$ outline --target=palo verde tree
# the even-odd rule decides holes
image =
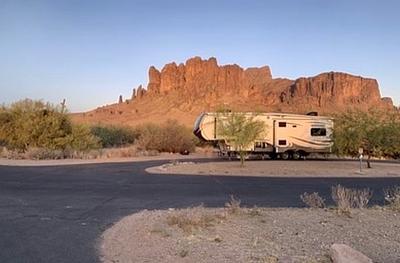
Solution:
[[[0,111],[0,142],[8,148],[22,152],[26,151],[30,148],[42,148],[52,150],[68,150],[68,149],[81,151],[93,148],[98,147],[98,138],[91,134],[89,128],[81,125],[73,125],[65,111],[65,107],[53,106],[52,104],[26,99],[14,103],[7,107],[2,107]]]
[[[218,113],[218,122],[217,129],[219,136],[223,137],[228,144],[233,148],[232,150],[236,151],[239,155],[241,163],[241,166],[244,166],[244,162],[246,157],[248,153],[248,148],[252,146],[257,139],[265,132],[265,126],[264,122],[256,119],[257,113],[251,115],[244,113],[236,112],[222,111]]]
[[[371,110],[367,112],[359,111],[349,111],[336,116],[333,134],[334,147],[334,151],[337,155],[342,156],[347,155],[355,157],[359,155],[359,148],[363,148],[364,153],[367,157],[367,162],[368,168],[371,168],[370,161],[371,157],[382,157],[397,158],[400,154],[400,117],[398,113],[389,111],[385,112],[381,111]]]

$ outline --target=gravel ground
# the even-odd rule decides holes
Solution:
[[[279,258],[290,256],[296,262],[330,262],[329,255],[329,248],[334,243],[344,243],[358,250],[371,258],[374,262],[395,263],[400,262],[400,215],[391,210],[380,208],[375,208],[351,211],[350,216],[340,215],[333,209],[303,209],[241,208],[235,214],[226,208],[213,209],[209,208],[198,207],[180,210],[144,211],[126,217],[104,232],[100,241],[99,248],[102,262],[108,263],[115,262],[278,262]],[[199,226],[187,229],[176,224],[180,219],[184,223],[188,218],[198,222],[206,221]]]
[[[360,174],[359,163],[351,161],[319,161],[315,160],[301,161],[246,161],[245,167],[241,167],[239,162],[235,161],[211,162],[201,163],[185,162],[171,163],[156,167],[147,168],[146,171],[150,173],[173,174],[211,175],[244,176],[302,177],[400,177],[400,163],[386,163],[378,162],[372,163],[372,168],[368,170],[365,166]]]

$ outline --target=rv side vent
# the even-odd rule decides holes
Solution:
[[[309,116],[318,116],[318,112],[310,112],[306,114]]]

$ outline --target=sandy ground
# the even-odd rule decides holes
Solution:
[[[372,168],[367,170],[365,162],[361,174],[359,168],[359,163],[351,161],[319,161],[315,160],[299,161],[274,161],[268,160],[266,161],[246,161],[245,167],[241,167],[238,161],[209,162],[203,163],[184,162],[170,163],[155,167],[147,168],[146,171],[150,173],[169,174],[187,174],[209,176],[207,175],[232,176],[263,176],[267,177],[271,176],[276,177],[400,177],[400,163],[384,163],[380,162],[372,163]]]
[[[396,263],[400,262],[400,214],[381,208],[375,208],[359,210],[353,210],[350,216],[340,215],[333,209],[280,209],[266,208],[240,209],[240,213],[228,214],[227,209],[192,208],[184,210],[144,211],[126,217],[104,232],[99,247],[102,262],[108,263],[115,262],[265,262],[275,262],[286,257],[291,257],[292,262],[331,262],[329,258],[329,247],[336,242],[346,244],[363,253],[375,262]],[[199,219],[199,215],[206,215],[210,218],[215,218],[209,224],[186,231],[176,225],[171,224],[171,218],[188,216]]]
[[[68,165],[87,164],[110,163],[135,162],[157,160],[178,160],[176,159],[188,160],[196,158],[207,158],[207,156],[203,154],[193,154],[187,155],[164,153],[159,154],[161,155],[153,156],[134,157],[126,158],[111,158],[89,159],[71,159],[49,160],[16,160],[10,159],[0,158],[0,165],[9,166],[53,166]]]

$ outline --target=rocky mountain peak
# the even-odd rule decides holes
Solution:
[[[272,77],[271,71],[268,66],[243,68],[236,64],[218,65],[217,59],[213,57],[206,59],[194,56],[183,63],[172,62],[167,64],[160,70],[151,65],[148,72],[149,80],[146,90],[141,86],[134,90],[131,99],[125,103],[119,103],[99,108],[91,112],[75,115],[75,119],[84,122],[104,122],[136,124],[141,122],[164,121],[169,118],[176,119],[185,124],[192,125],[196,117],[203,111],[212,111],[224,104],[236,110],[249,111],[270,111],[303,113],[315,111],[325,114],[329,114],[351,108],[365,110],[372,108],[390,109],[394,108],[392,100],[381,96],[377,80],[338,72],[329,72],[310,77],[301,77],[295,80]],[[117,111],[119,116],[114,116]]]

